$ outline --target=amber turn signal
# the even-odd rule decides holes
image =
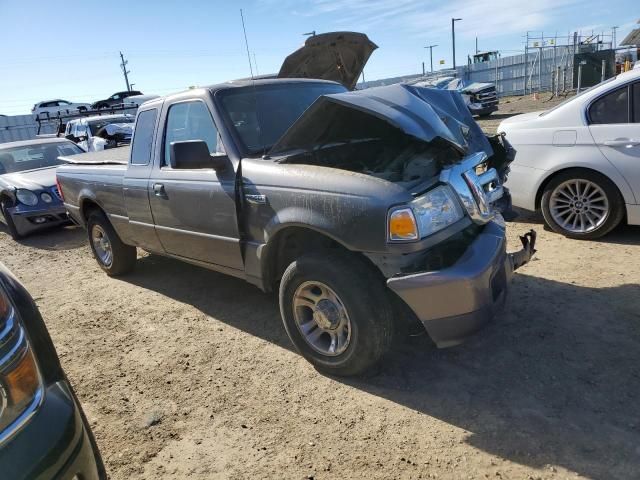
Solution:
[[[418,229],[414,214],[411,209],[407,208],[399,209],[392,212],[389,217],[389,239],[393,241],[412,240],[418,239]]]

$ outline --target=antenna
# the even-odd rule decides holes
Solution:
[[[244,36],[247,55],[250,69],[251,76],[252,80],[254,78],[253,69],[249,49],[245,25],[243,14],[243,10],[241,8],[240,11],[241,19],[243,30]]]
[[[253,58],[256,72],[256,76],[259,76],[259,72],[257,63],[256,56],[255,52],[253,52]]]

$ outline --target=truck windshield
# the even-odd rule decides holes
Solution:
[[[22,146],[10,148],[0,149],[0,175],[28,170],[51,167],[65,163],[57,159],[60,156],[68,156],[83,153],[83,150],[71,142],[66,143],[40,144]]]
[[[242,142],[245,149],[249,154],[266,153],[311,104],[322,95],[347,92],[343,85],[324,83],[308,83],[288,83],[251,86],[220,91],[222,107]]]

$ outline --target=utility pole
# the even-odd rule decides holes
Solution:
[[[433,56],[432,54],[433,48],[439,46],[436,44],[432,44],[434,45],[430,45],[423,47],[425,48],[429,48],[430,52],[430,71],[433,72]],[[455,62],[454,63],[455,65]]]
[[[455,70],[456,66],[456,62],[455,43],[455,23],[456,21],[460,21],[463,19],[459,18],[452,18],[451,20],[452,40],[453,60],[453,67]]]
[[[125,60],[122,52],[120,52],[121,62],[122,62],[120,66],[121,66],[124,76],[127,87],[127,91],[131,91],[131,87],[129,83],[128,76],[128,74],[131,72],[126,69],[126,66],[129,62]]]
[[[616,47],[616,30],[620,27],[618,26],[613,26],[612,29],[612,48],[615,49]]]
[[[476,35],[475,40],[475,53],[477,56],[478,52],[478,38]]]

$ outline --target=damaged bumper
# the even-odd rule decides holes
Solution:
[[[420,273],[387,279],[387,284],[414,312],[438,347],[447,347],[459,344],[467,337],[476,332],[498,312],[505,303],[509,282],[514,271],[529,261],[535,252],[535,232],[531,231],[521,238],[523,250],[507,255],[505,229],[502,223],[495,220],[488,223],[458,261],[451,267],[438,271]]]
[[[67,212],[64,206],[61,204],[45,208],[38,207],[34,208],[21,206],[11,208],[7,211],[11,216],[17,230],[20,235],[27,235],[35,232],[41,230],[56,226],[69,224],[70,222]]]

